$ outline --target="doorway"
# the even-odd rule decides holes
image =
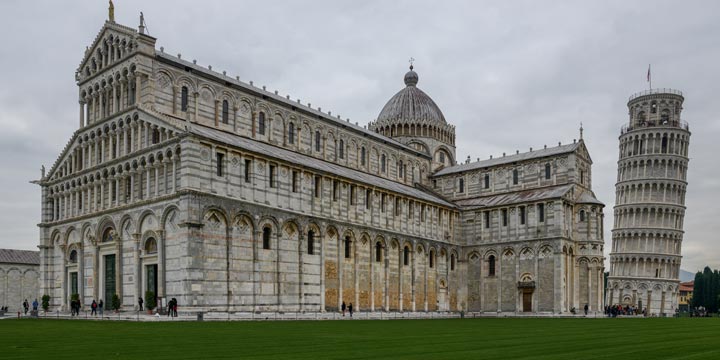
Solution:
[[[78,273],[76,272],[71,272],[70,275],[70,295],[78,294]]]
[[[528,291],[526,290],[522,292],[523,312],[532,312],[532,291]]]
[[[157,273],[158,264],[145,265],[146,277],[146,283],[145,285],[146,291],[152,291],[157,299],[158,293],[158,288]]]
[[[115,253],[110,255],[104,255],[104,267],[105,265],[104,274],[104,302],[108,304],[112,304],[112,298],[116,293],[116,257]]]

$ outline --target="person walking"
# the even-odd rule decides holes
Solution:
[[[103,313],[104,303],[102,299],[101,298],[98,304],[98,307],[101,318],[103,315]]]
[[[24,313],[26,316],[29,309],[29,306],[28,301],[26,298],[22,304],[24,311]]]
[[[343,318],[345,316],[346,306],[345,302],[343,301],[341,305],[342,314]]]
[[[173,316],[176,317],[178,316],[178,302],[176,298],[172,298],[173,302]]]
[[[143,311],[143,304],[144,302],[142,297],[139,297],[138,299],[139,311]]]
[[[95,300],[93,300],[91,306],[91,315],[97,315],[97,307],[98,305]]]
[[[33,310],[35,312],[37,312],[39,304],[38,303],[37,299],[35,299],[32,304]]]
[[[586,316],[587,316],[589,308],[588,304],[585,304],[584,308],[584,312]]]
[[[349,315],[352,319],[353,311],[353,305],[351,302],[348,307]]]

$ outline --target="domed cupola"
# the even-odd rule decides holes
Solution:
[[[385,104],[376,121],[369,124],[370,129],[381,134],[399,141],[433,157],[437,168],[454,164],[455,154],[455,127],[447,123],[442,112],[435,102],[424,92],[417,87],[419,77],[411,64],[410,69],[404,76],[405,87],[397,93]]]

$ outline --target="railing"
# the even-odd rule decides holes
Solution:
[[[631,124],[625,125],[621,128],[621,134],[624,134],[630,131],[638,129],[643,129],[653,127],[674,127],[683,129],[689,131],[689,124],[684,121],[644,121],[635,125]]]
[[[658,94],[672,94],[676,95],[683,96],[683,95],[682,91],[669,88],[659,88],[655,89],[651,89],[636,93],[632,95],[628,98],[628,102],[629,102],[639,97],[647,95]]]

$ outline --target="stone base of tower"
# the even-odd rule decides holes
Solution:
[[[608,279],[608,287],[606,291],[606,305],[610,306],[615,305],[630,306],[637,307],[641,311],[646,310],[649,316],[673,316],[678,308],[677,297],[679,282],[674,280],[645,279],[612,277]]]

